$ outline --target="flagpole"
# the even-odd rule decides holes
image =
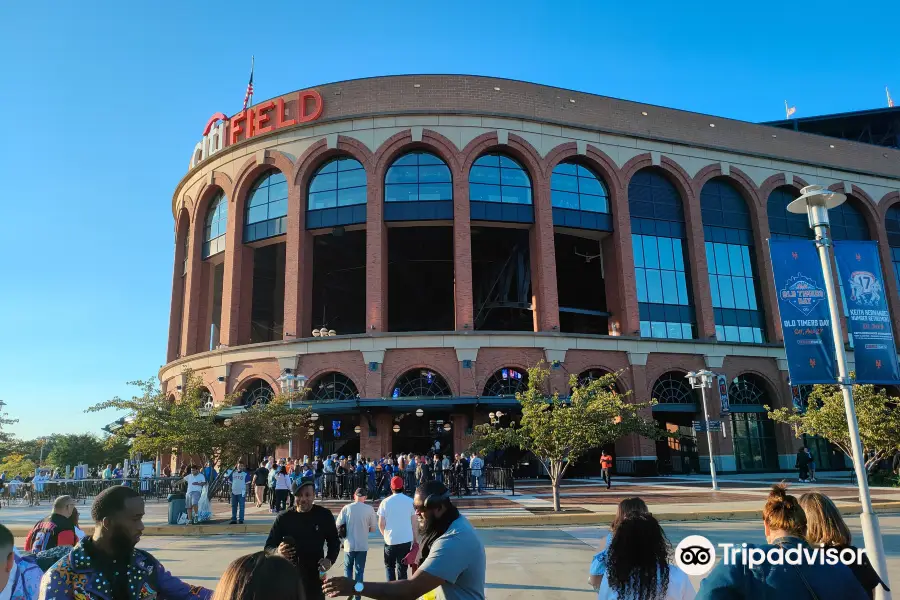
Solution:
[[[786,119],[788,119],[790,118],[790,114],[787,101],[786,100],[784,101],[785,107]]]
[[[255,64],[255,57],[253,54],[251,57],[251,74],[250,81],[252,82]],[[252,105],[253,93],[251,92],[250,96],[250,100],[249,104]]]

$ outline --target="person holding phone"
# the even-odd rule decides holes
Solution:
[[[265,544],[265,549],[270,552],[277,552],[297,566],[303,580],[307,600],[319,600],[323,598],[322,579],[339,555],[340,544],[334,515],[326,508],[314,504],[315,496],[315,484],[312,478],[300,482],[294,486],[295,507],[279,514],[276,518]],[[327,543],[327,555],[323,550]]]

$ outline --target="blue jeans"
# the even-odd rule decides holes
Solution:
[[[367,551],[351,551],[344,554],[344,567],[345,577],[356,582],[362,582],[366,563]],[[358,600],[360,596],[354,596]],[[354,566],[355,568],[355,577],[354,574]]]
[[[412,542],[402,544],[390,545],[384,545],[384,560],[386,571],[386,577],[387,581],[406,580],[408,573],[408,566],[403,563],[403,559],[411,550]]]
[[[245,508],[245,501],[246,499],[244,495],[236,494],[232,494],[231,500],[232,514],[231,521],[237,520],[240,522],[244,522]],[[237,517],[238,513],[239,509],[239,517]]]

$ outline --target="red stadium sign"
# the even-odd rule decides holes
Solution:
[[[215,113],[208,121],[203,132],[203,138],[195,147],[190,163],[191,170],[200,163],[224,148],[279,129],[312,122],[321,117],[324,106],[322,96],[315,90],[300,91],[293,97],[282,97],[245,109],[229,118],[223,113]]]

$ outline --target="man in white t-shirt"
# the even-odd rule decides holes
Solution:
[[[415,538],[415,532],[417,528],[416,517],[412,499],[404,494],[404,481],[402,477],[396,476],[391,479],[390,484],[392,495],[384,500],[380,505],[378,511],[378,525],[385,541],[384,558],[387,581],[407,580],[408,566],[403,563],[403,558],[411,551]]]
[[[187,484],[186,496],[187,524],[197,522],[198,516],[198,507],[203,487],[206,483],[206,479],[200,471],[199,465],[191,465],[191,472],[184,479]]]
[[[366,503],[366,489],[358,488],[354,495],[354,502],[343,507],[336,520],[336,524],[339,531],[344,537],[344,563],[345,577],[362,583],[366,562],[369,532],[375,532],[378,522],[374,509]],[[345,534],[340,531],[343,526],[346,530]],[[359,600],[359,596],[355,598]]]

